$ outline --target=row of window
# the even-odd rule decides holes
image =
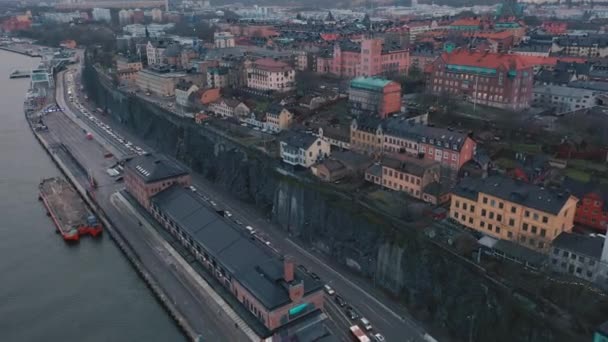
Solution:
[[[411,176],[411,178],[409,174],[401,172],[388,168],[383,168],[383,173],[384,175],[388,175],[390,177],[395,177],[403,181],[405,181],[413,184],[420,185],[421,181],[419,177]]]
[[[568,268],[568,273],[572,274],[576,273],[578,276],[582,276],[583,272],[583,271],[582,267],[577,267],[571,264],[569,266],[568,263],[564,261],[565,262],[561,262],[560,266],[564,269]],[[588,269],[585,273],[586,277],[591,280],[593,276],[593,272],[589,270]],[[552,258],[552,264],[555,265],[559,262],[556,258]]]

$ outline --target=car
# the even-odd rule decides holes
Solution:
[[[370,335],[371,339],[375,342],[384,342],[386,341],[384,337],[384,336],[379,333],[375,333],[377,334],[372,334]]]
[[[325,284],[324,286],[324,290],[327,294],[331,296],[335,294],[335,290],[332,289],[329,285]]]
[[[359,321],[360,325],[367,331],[371,331],[372,330],[372,326],[369,320],[368,321],[365,317],[361,317]]]
[[[349,319],[354,321],[355,320],[360,317],[359,316],[358,313],[351,307],[350,306],[346,308],[345,312],[347,316]]]
[[[198,191],[197,190],[194,186],[189,186],[189,189],[194,192]]]
[[[233,216],[231,212],[226,210],[225,212],[224,210],[224,216],[229,218]]]
[[[320,281],[320,277],[314,272],[310,272],[310,275],[314,280],[319,281]]]
[[[237,219],[238,220],[233,221],[238,225],[243,225],[243,221],[242,223],[241,221]]]
[[[210,204],[214,206],[218,206],[217,205],[214,201],[210,201]]]
[[[269,247],[272,245],[270,241],[265,241],[265,245]]]
[[[303,265],[301,265],[301,264],[297,266],[297,268],[306,273],[308,273],[308,272],[307,268]]]
[[[253,227],[248,225],[248,226],[245,227],[246,230],[251,234],[255,234],[256,232],[256,231]]]
[[[341,307],[345,307],[346,305],[346,301],[339,295],[335,295],[334,299],[335,303],[339,305]]]

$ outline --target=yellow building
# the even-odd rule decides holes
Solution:
[[[508,178],[495,176],[484,179],[464,179],[452,190],[450,210],[450,217],[465,226],[497,239],[508,240],[526,247],[544,252],[548,251],[551,242],[562,232],[570,232],[573,226],[575,212],[578,199],[566,193],[559,193]]]
[[[272,106],[267,110],[266,117],[266,125],[271,131],[275,132],[279,132],[285,130],[289,128],[293,121],[293,114],[287,109],[277,105],[278,106]]]

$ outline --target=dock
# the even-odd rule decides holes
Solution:
[[[14,70],[9,76],[10,79],[23,78],[28,78],[31,76],[31,72],[30,71],[22,70]]]

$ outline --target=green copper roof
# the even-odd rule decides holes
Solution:
[[[392,81],[386,79],[375,77],[357,77],[351,81],[350,86],[354,88],[364,89],[369,90],[381,90]]]

